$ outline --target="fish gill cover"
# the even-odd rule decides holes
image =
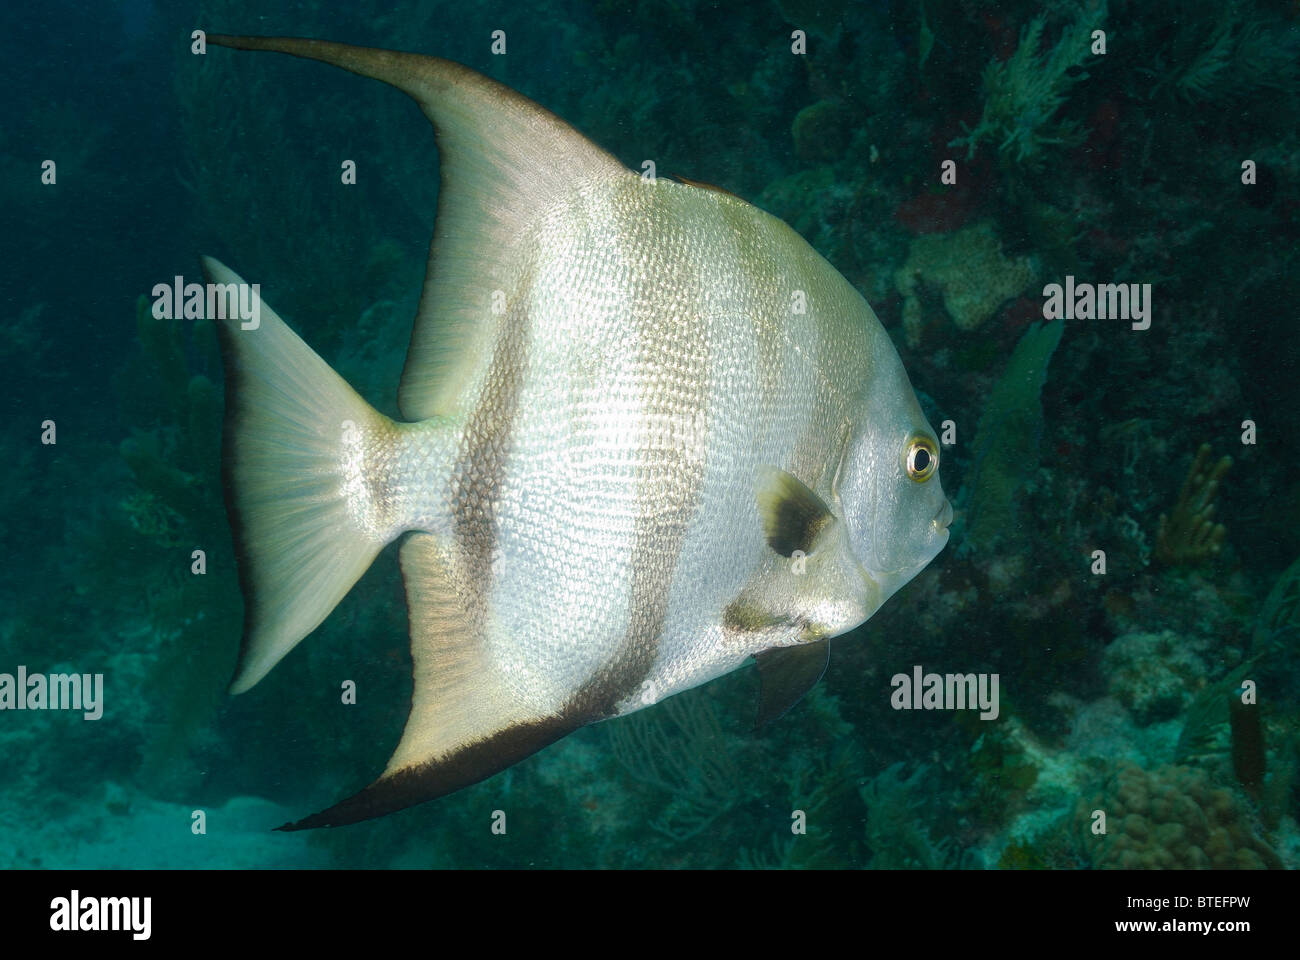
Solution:
[[[1300,278],[1300,21],[1285,2],[842,3],[547,2],[522,19],[505,8],[435,2],[263,5],[217,0],[198,4],[57,5],[2,32],[10,90],[0,181],[12,228],[3,234],[7,317],[0,329],[6,402],[5,567],[0,596],[0,862],[7,867],[374,867],[1117,868],[1297,866],[1300,484],[1292,442]],[[407,611],[395,546],[387,549],[316,632],[249,693],[228,697],[244,611],[221,462],[224,369],[212,319],[155,313],[158,285],[200,281],[198,253],[229,262],[320,357],[380,413],[392,418],[439,202],[435,139],[423,115],[399,92],[317,65],[196,45],[193,30],[320,38],[449,58],[537,101],[634,172],[712,183],[786,221],[872,304],[914,386],[956,507],[949,546],[860,628],[833,640],[826,674],[786,715],[754,731],[758,671],[743,669],[629,715],[589,726],[463,791],[364,824],[290,835],[271,831],[370,783],[401,738],[412,695]],[[749,606],[733,622],[764,628]]]

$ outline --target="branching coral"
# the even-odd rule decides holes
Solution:
[[[1300,73],[1300,36],[1282,24],[1253,18],[1248,14],[1244,3],[1230,1],[1219,8],[1217,21],[1206,31],[1206,18],[1191,15],[1179,19],[1180,28],[1169,51],[1171,61],[1156,89],[1171,88],[1183,100],[1194,102],[1239,100],[1260,88],[1284,91],[1294,88]]]
[[[824,869],[856,864],[861,845],[848,824],[856,825],[861,807],[856,787],[861,772],[856,752],[842,742],[826,756],[806,753],[790,758],[783,778],[791,811],[803,811],[805,832],[797,835],[780,829],[773,837],[770,849],[743,847],[737,858],[737,866],[746,869]],[[827,721],[833,726],[851,727],[836,719],[836,706],[827,702],[830,698],[817,697],[831,711]]]
[[[1170,565],[1187,565],[1199,563],[1219,553],[1226,536],[1226,528],[1212,520],[1216,507],[1215,501],[1222,479],[1232,465],[1232,459],[1226,455],[1210,465],[1211,447],[1203,443],[1198,450],[1171,514],[1159,516],[1155,556],[1163,563]]]
[[[1174,757],[1176,761],[1202,763],[1220,756],[1228,749],[1227,730],[1227,700],[1253,665],[1253,660],[1240,665],[1224,677],[1204,687],[1183,711],[1183,725],[1175,749]]]
[[[1256,622],[1253,637],[1254,650],[1258,653],[1263,653],[1271,649],[1294,648],[1300,636],[1300,560],[1296,560],[1286,569],[1275,583],[1264,603]]]
[[[916,816],[921,785],[930,770],[925,766],[918,767],[908,778],[902,775],[902,764],[898,763],[881,772],[862,788],[861,795],[867,809],[866,832],[867,842],[873,853],[871,867],[877,869],[942,869],[960,866],[961,857],[949,837],[934,842],[926,825]]]

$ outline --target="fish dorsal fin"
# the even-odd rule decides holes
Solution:
[[[809,643],[771,649],[755,655],[760,674],[760,698],[756,727],[760,729],[784,714],[808,692],[823,676],[829,660],[829,639]]]
[[[615,158],[585,138],[557,116],[518,93],[462,65],[444,59],[308,39],[208,35],[210,44],[250,50],[270,50],[321,61],[393,85],[413,97],[434,126],[442,166],[437,215],[423,290],[399,391],[399,409],[408,421],[455,414],[465,388],[494,339],[493,295],[500,289],[509,299],[516,291],[517,251],[541,213],[588,181],[630,174]]]
[[[279,829],[291,830],[342,825],[376,817],[445,795],[491,776],[577,729],[592,718],[565,715],[537,716],[521,705],[499,678],[499,672],[486,653],[484,614],[476,610],[474,576],[436,536],[415,532],[402,544],[400,559],[409,610],[414,683],[411,709],[401,740],[382,775],[362,791],[324,811]]]

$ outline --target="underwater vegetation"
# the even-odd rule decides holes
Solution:
[[[449,4],[295,4],[292,13],[215,0],[189,18],[224,28],[321,36],[450,56],[512,84],[636,168],[653,158],[661,175],[705,178],[787,220],[863,293],[892,335],[930,422],[955,424],[942,469],[958,510],[948,550],[862,629],[834,641],[826,678],[782,720],[754,733],[755,672],[745,670],[630,717],[593,726],[489,781],[383,822],[289,839],[269,829],[374,777],[372,744],[396,742],[410,693],[406,625],[395,559],[386,553],[316,638],[293,654],[257,699],[226,697],[242,616],[219,475],[221,374],[206,321],[157,321],[138,297],[210,251],[267,280],[264,294],[376,408],[390,415],[438,197],[426,124],[402,98],[262,58],[193,58],[181,49],[159,52],[164,169],[134,172],[176,185],[186,207],[161,222],[104,229],[105,247],[154,229],[172,254],[113,291],[120,355],[108,355],[94,419],[60,413],[58,446],[32,447],[39,404],[0,430],[12,477],[0,497],[14,559],[1,587],[4,664],[103,670],[112,712],[95,726],[43,712],[0,727],[5,756],[0,863],[72,867],[109,833],[115,857],[186,866],[198,856],[144,843],[203,807],[239,864],[434,867],[1294,868],[1300,860],[1300,478],[1281,411],[1296,409],[1300,268],[1300,17],[1286,2],[802,3],[542,4],[548,30],[513,29],[507,58],[484,53],[493,14]],[[50,408],[97,364],[42,333],[80,314],[71,293],[52,284],[12,298],[0,352],[17,385]],[[890,678],[913,668],[1001,675],[1001,715],[891,709]],[[73,107],[20,121],[45,143],[73,142],[59,173],[80,199],[111,189],[110,129]],[[1070,275],[1094,283],[1152,283],[1150,329],[1115,320],[1042,321],[1042,286]],[[6,204],[46,225],[12,261],[29,274],[79,219],[17,175],[29,159],[10,142],[0,147]],[[27,811],[38,808],[70,841],[41,841]],[[339,163],[353,158],[362,174],[353,191],[339,188]],[[352,679],[362,693],[354,707],[340,704],[339,683]],[[808,32],[808,55],[791,59],[791,30]],[[506,811],[508,833],[490,834],[491,811]],[[205,551],[206,574],[192,574],[193,550]]]
[[[987,400],[975,434],[967,482],[961,489],[970,496],[965,505],[968,527],[963,546],[973,550],[995,547],[995,541],[1010,531],[1025,531],[1027,524],[1015,522],[1016,495],[1026,480],[1032,477],[1038,465],[1035,455],[1042,445],[1043,419],[1039,396],[1047,378],[1049,365],[1064,330],[1060,320],[1032,326],[1017,344],[1002,375]]]
[[[1062,27],[1055,43],[1044,48],[1043,39],[1047,16],[1037,16],[1022,28],[1016,51],[1004,61],[990,60],[982,76],[984,108],[979,122],[968,135],[953,140],[952,146],[966,145],[968,159],[973,158],[981,144],[988,144],[1005,164],[1021,168],[1041,163],[1048,147],[1077,147],[1084,139],[1084,129],[1077,121],[1064,119],[1058,115],[1068,99],[1071,88],[1088,77],[1085,64],[1092,58],[1093,32],[1106,26],[1106,0],[1101,0],[1078,9],[1078,19]]]

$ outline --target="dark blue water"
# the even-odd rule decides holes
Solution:
[[[1300,26],[1294,4],[1142,3],[1059,5],[1039,22],[1033,3],[979,12],[963,4],[549,2],[533,8],[455,3],[285,4],[273,13],[234,0],[194,6],[133,0],[117,5],[58,3],[0,13],[5,230],[0,231],[4,574],[0,581],[0,707],[18,673],[102,675],[99,718],[75,710],[0,709],[0,864],[10,867],[544,866],[977,868],[1294,867],[1300,854],[1295,778],[1300,710],[1300,482],[1295,453],[1300,147]],[[834,641],[826,677],[782,719],[755,733],[756,671],[747,668],[633,716],[588,727],[477,786],[378,820],[326,831],[271,832],[360,789],[381,771],[407,717],[411,678],[401,578],[390,547],[321,628],[250,693],[228,697],[243,613],[220,471],[222,374],[210,327],[152,320],[139,301],[210,253],[261,284],[263,297],[376,407],[391,414],[437,206],[437,155],[430,125],[406,97],[375,82],[281,55],[189,50],[194,30],[299,35],[451,57],[542,103],[630,166],[714,183],[788,221],[865,295],[894,339],[930,420],[942,434],[943,481],[958,510],[948,548],[864,626]],[[1083,307],[1042,328],[1048,286],[1133,284],[1129,315],[1102,317]],[[926,674],[998,681],[997,718],[900,690]],[[357,160],[358,184],[340,185],[341,160]],[[490,52],[496,29],[507,32],[506,55]],[[341,681],[356,683],[356,704],[342,703]]]

